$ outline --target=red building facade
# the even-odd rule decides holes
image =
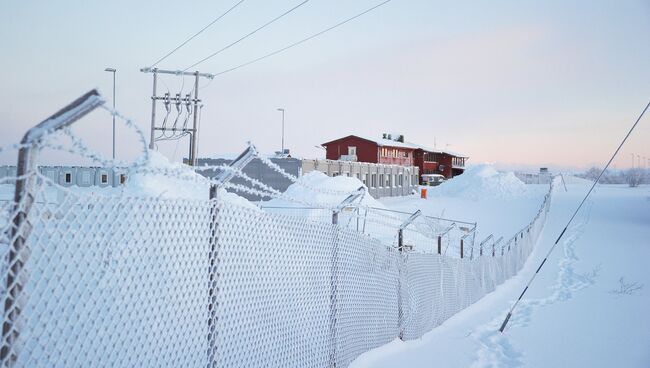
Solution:
[[[333,160],[354,161],[409,166],[418,166],[420,174],[440,174],[448,179],[463,173],[467,156],[444,150],[433,150],[411,143],[384,138],[380,139],[372,139],[351,135],[321,144],[326,148],[326,159]]]
[[[406,143],[391,140],[387,139],[373,140],[352,135],[321,144],[326,148],[326,159],[333,160],[354,161],[405,166],[414,166],[413,153],[417,147]]]
[[[414,153],[415,166],[419,166],[421,174],[440,174],[448,179],[461,174],[464,172],[465,166],[466,156],[459,154],[445,151],[418,149]]]

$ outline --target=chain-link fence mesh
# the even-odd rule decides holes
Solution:
[[[340,212],[337,225],[332,223],[333,208],[304,208],[291,211],[257,207],[233,199],[224,190],[209,199],[199,199],[132,196],[123,191],[110,191],[102,196],[59,186],[38,173],[37,164],[32,161],[27,172],[10,185],[20,200],[0,203],[0,250],[3,257],[1,286],[4,303],[2,364],[19,367],[86,366],[285,367],[346,366],[359,355],[399,337],[405,340],[416,339],[492,290],[522,267],[539,235],[550,204],[550,190],[533,222],[493,253],[452,252],[437,254],[437,241],[451,224],[422,216],[405,225],[407,215],[357,207]],[[158,170],[139,164],[140,174],[178,176],[175,170]],[[458,230],[451,244],[470,233],[469,228]],[[401,226],[404,230],[401,243],[397,235]],[[42,140],[32,148],[41,149]]]

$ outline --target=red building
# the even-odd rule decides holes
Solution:
[[[333,160],[353,161],[408,166],[414,166],[413,153],[419,147],[412,144],[384,138],[380,139],[375,139],[365,138],[355,135],[345,137],[321,144],[326,148],[326,159]]]
[[[421,174],[440,174],[448,179],[463,173],[465,168],[465,162],[468,157],[464,155],[444,150],[428,150],[423,148],[415,151],[414,154],[414,158],[415,166],[419,166]]]
[[[445,150],[433,150],[413,143],[405,142],[402,135],[395,138],[385,133],[383,138],[375,139],[351,135],[321,144],[326,148],[326,159],[333,160],[352,161],[410,166],[418,166],[420,174],[443,174],[447,179],[463,173],[467,156]]]

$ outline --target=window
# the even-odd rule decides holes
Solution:
[[[348,149],[348,155],[352,155],[356,156],[357,152],[356,151],[356,147],[354,146],[349,146]]]
[[[104,184],[108,183],[108,175],[106,174],[101,174],[100,180],[102,184]]]
[[[126,175],[124,174],[120,174],[120,184],[124,184],[126,180]]]
[[[379,187],[382,187],[384,182],[384,174],[380,174],[379,177]]]
[[[377,186],[377,174],[372,174],[371,179],[371,187],[374,188]]]
[[[365,174],[364,179],[363,181],[366,186],[369,186],[370,184],[370,174]]]
[[[400,187],[403,186],[403,174],[400,174],[399,177],[399,185]]]
[[[82,184],[86,185],[90,185],[91,183],[91,179],[90,172],[86,171],[82,173],[82,178],[81,176],[82,182]]]
[[[72,182],[71,177],[71,173],[65,173],[65,183],[70,183]]]
[[[391,187],[391,175],[389,174],[386,175],[386,179],[385,186],[387,187]]]

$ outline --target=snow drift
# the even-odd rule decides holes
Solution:
[[[150,151],[147,165],[145,170],[133,172],[128,178],[124,188],[125,194],[135,197],[155,197],[165,199],[184,199],[205,200],[209,198],[209,189],[211,184],[209,180],[196,172],[190,167],[184,164],[171,162],[161,153],[154,151]],[[218,199],[245,207],[258,209],[258,208],[246,199],[221,188],[218,192]]]
[[[299,178],[294,184],[290,185],[284,193],[286,199],[272,199],[264,204],[271,206],[278,206],[295,207],[304,206],[304,203],[311,203],[321,205],[325,207],[335,206],[342,202],[350,193],[355,191],[360,187],[364,187],[367,192],[367,187],[357,178],[344,176],[330,177],[319,171],[313,171]],[[372,207],[385,208],[386,207],[367,193],[361,202],[363,205]]]
[[[528,194],[528,189],[524,183],[520,180],[511,172],[503,173],[497,171],[492,165],[480,165],[470,167],[461,175],[456,177],[436,187],[429,189],[431,195],[437,196],[460,197],[464,197],[476,200],[483,198],[509,199],[514,198],[521,197]]]

